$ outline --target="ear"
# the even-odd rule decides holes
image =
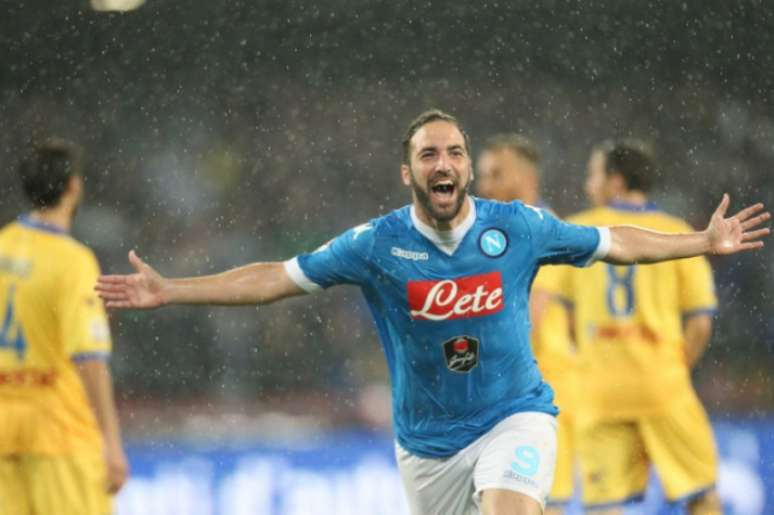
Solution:
[[[540,172],[536,165],[531,165],[527,168],[527,172],[523,179],[526,182],[531,186],[535,187],[539,182],[539,176]]]
[[[409,166],[405,164],[404,164],[402,165],[401,166],[401,175],[402,181],[405,186],[411,186],[411,171]]]
[[[619,173],[613,171],[608,175],[607,180],[607,189],[611,194],[615,195],[627,192],[626,182],[623,176]]]

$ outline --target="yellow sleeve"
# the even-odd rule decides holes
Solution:
[[[541,267],[533,283],[532,290],[541,290],[552,294],[564,300],[572,302],[573,297],[571,278],[572,267],[564,265],[560,266],[552,266],[551,265]]]
[[[684,317],[702,313],[714,313],[717,308],[717,301],[711,267],[707,259],[702,256],[677,261],[678,266],[680,301],[680,307]]]
[[[66,355],[74,360],[91,359],[105,359],[109,357],[112,347],[108,320],[103,304],[93,289],[100,272],[96,257],[89,251],[84,251],[77,256],[69,266],[69,271],[65,281],[67,285],[60,293],[60,312],[62,316],[60,321],[61,335]]]

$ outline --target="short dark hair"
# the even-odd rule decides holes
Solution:
[[[406,131],[402,141],[403,157],[403,164],[410,164],[411,140],[417,131],[425,125],[437,121],[445,121],[454,124],[463,136],[465,144],[465,150],[470,156],[470,145],[469,138],[467,134],[456,117],[439,109],[430,109],[417,116],[410,124]]]
[[[45,208],[57,205],[66,189],[71,177],[82,173],[82,153],[80,148],[73,143],[60,139],[52,139],[34,146],[22,159],[18,167],[18,171],[24,191],[29,199],[36,208]]]
[[[616,141],[612,139],[607,139],[595,144],[592,148],[592,153],[598,152],[602,154],[607,158],[607,155],[612,151],[616,144]]]
[[[595,149],[604,153],[605,157],[605,170],[607,175],[618,174],[624,179],[628,190],[638,190],[646,193],[650,191],[654,181],[656,170],[652,152],[644,142],[633,138],[600,143]]]
[[[494,135],[487,139],[485,146],[485,150],[491,150],[508,149],[527,160],[534,165],[538,166],[541,160],[541,154],[536,144],[530,139],[517,133],[502,133]]]

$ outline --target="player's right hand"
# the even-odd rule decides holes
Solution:
[[[99,277],[95,289],[100,297],[105,301],[107,308],[155,308],[164,304],[162,292],[166,280],[150,266],[140,259],[132,249],[129,253],[129,261],[137,273],[124,275],[104,275]]]
[[[123,449],[119,443],[117,446],[108,446],[105,453],[106,467],[106,476],[107,482],[106,489],[109,494],[114,495],[120,490],[127,480],[129,476],[129,466],[127,458]]]

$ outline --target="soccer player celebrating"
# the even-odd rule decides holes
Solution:
[[[545,267],[540,269],[534,282],[530,299],[530,313],[532,325],[531,343],[540,370],[545,380],[555,392],[555,404],[561,409],[557,419],[557,452],[554,482],[548,497],[546,513],[557,515],[564,511],[564,507],[573,497],[575,463],[574,422],[577,390],[574,352],[570,336],[568,313],[564,306],[542,287],[542,283],[553,284],[553,276],[561,272],[561,267]],[[526,138],[517,134],[499,134],[488,139],[479,157],[477,167],[477,188],[480,196],[504,202],[519,201],[546,209],[540,198],[539,175],[540,154],[535,144]]]
[[[110,495],[118,491],[126,479],[128,467],[122,447],[107,359],[111,349],[110,333],[103,305],[92,288],[99,274],[98,264],[91,250],[71,238],[68,233],[81,198],[80,153],[76,147],[61,141],[53,141],[39,146],[22,160],[19,170],[23,188],[33,205],[33,211],[3,228],[0,232],[0,410],[0,512],[17,515],[106,515],[112,511]]]
[[[711,270],[705,257],[696,257],[646,266],[634,263],[626,266],[598,263],[580,273],[570,267],[556,267],[560,273],[548,287],[571,303],[578,348],[582,405],[579,415],[578,445],[582,474],[583,501],[587,508],[617,513],[623,504],[641,499],[647,486],[649,465],[654,464],[669,501],[687,501],[690,513],[722,513],[714,487],[717,471],[717,461],[710,424],[690,382],[690,370],[702,354],[709,340],[716,301]],[[655,175],[653,160],[641,142],[626,140],[618,142],[605,142],[594,149],[589,160],[586,192],[594,208],[569,218],[574,223],[598,225],[633,224],[668,233],[686,233],[692,230],[686,222],[660,211],[646,198]]]
[[[96,287],[110,308],[149,308],[176,303],[201,304],[261,304],[342,284],[359,285],[369,305],[383,345],[392,379],[394,424],[398,465],[413,514],[464,515],[481,511],[486,514],[539,514],[552,482],[555,456],[555,413],[551,390],[542,380],[529,345],[528,293],[530,284],[539,266],[548,263],[587,265],[599,259],[620,263],[657,261],[709,253],[731,253],[759,247],[767,229],[752,230],[769,217],[758,204],[726,219],[727,196],[704,232],[668,235],[631,227],[595,228],[563,223],[545,211],[516,202],[508,204],[474,199],[468,193],[473,174],[468,139],[456,117],[436,110],[423,113],[410,124],[403,142],[402,182],[412,190],[412,204],[352,229],[314,251],[283,262],[255,263],[210,276],[180,279],[165,279],[132,252],[129,258],[137,273],[102,277]]]

